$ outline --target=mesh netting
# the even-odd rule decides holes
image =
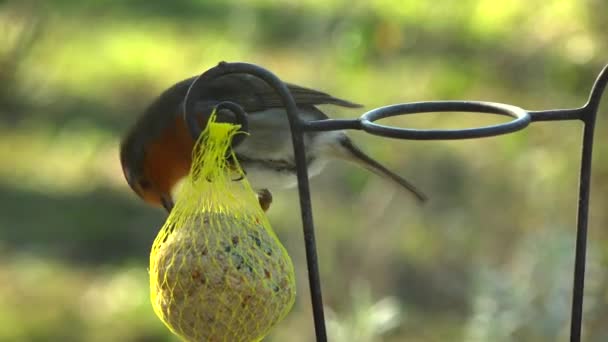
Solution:
[[[155,312],[171,331],[188,341],[258,341],[268,334],[271,328],[286,315],[291,308],[295,299],[295,278],[291,259],[273,231],[241,169],[236,162],[227,162],[226,155],[232,138],[238,130],[238,126],[215,122],[213,116],[194,149],[192,168],[178,195],[176,205],[153,243],[150,259],[150,275],[151,299]]]

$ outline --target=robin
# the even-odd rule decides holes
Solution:
[[[237,159],[245,171],[248,179],[258,194],[260,204],[264,210],[268,209],[272,201],[271,189],[293,186],[296,182],[296,168],[288,118],[280,97],[262,80],[249,74],[229,74],[210,81],[197,96],[197,115],[208,115],[213,105],[223,101],[231,101],[240,105],[248,115],[249,135],[234,151]],[[182,112],[182,105],[187,92],[196,77],[192,77],[174,85],[164,92],[146,109],[121,142],[120,155],[124,175],[132,190],[147,203],[164,207],[168,212],[173,208],[172,189],[190,170],[192,148],[195,142],[188,130]],[[329,159],[336,158],[353,162],[411,192],[422,202],[426,196],[403,178],[397,175],[359,149],[343,131],[326,132],[306,132],[304,139],[309,176],[317,175]],[[325,104],[357,109],[361,105],[331,96],[323,92],[286,83],[298,107],[299,115],[305,120],[321,120],[329,117],[316,107]],[[230,113],[219,111],[218,121],[235,121]]]

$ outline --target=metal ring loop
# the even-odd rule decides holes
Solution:
[[[435,101],[431,102],[418,102],[386,106],[369,111],[360,117],[362,129],[367,132],[376,135],[400,139],[425,140],[466,139],[493,136],[517,131],[527,127],[531,120],[529,113],[524,109],[511,105],[489,102],[465,101]],[[447,130],[427,129],[413,129],[393,127],[374,123],[374,121],[384,118],[400,115],[434,112],[446,112],[449,111],[472,112],[484,114],[496,114],[509,116],[515,118],[511,122],[475,128]]]
[[[242,133],[248,133],[249,130],[247,114],[241,106],[235,102],[227,101],[220,102],[215,105],[210,113],[204,113],[207,114],[203,119],[203,123],[202,128],[200,125],[194,109],[195,101],[190,100],[191,96],[190,90],[199,79],[192,83],[184,101],[184,116],[187,127],[192,137],[196,140],[201,134],[209,119],[209,116],[213,110],[219,111],[220,110],[225,109],[233,113],[236,118],[236,124],[240,125],[239,132]],[[231,143],[232,148],[234,148],[244,141],[247,136],[247,134],[236,134]]]
[[[231,146],[234,148],[244,141],[249,131],[248,121],[247,114],[242,107],[238,104],[234,102],[229,101],[225,101],[220,103],[214,108],[218,111],[222,109],[226,109],[235,114],[236,118],[236,124],[240,125],[239,132],[240,134],[235,135],[232,140]]]

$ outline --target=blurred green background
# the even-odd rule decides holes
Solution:
[[[287,81],[319,89],[366,105],[366,109],[393,103],[430,100],[465,99],[511,103],[530,110],[583,105],[594,78],[608,59],[608,2],[601,0],[539,0],[426,2],[409,0],[348,1],[342,0],[279,1],[197,0],[87,0],[23,1],[0,1],[0,323],[0,341],[176,341],[153,313],[149,300],[147,267],[150,246],[166,214],[142,204],[129,190],[120,170],[117,148],[121,136],[154,97],[173,83],[206,70],[222,60],[252,62],[267,67]],[[432,199],[424,207],[378,178],[348,164],[336,162],[311,183],[330,340],[339,341],[566,341],[568,337],[574,252],[576,189],[582,124],[575,122],[535,123],[525,131],[506,136],[468,141],[428,142],[385,140],[354,131],[351,136],[371,154],[422,188]],[[599,117],[592,189],[584,331],[584,341],[608,341],[608,157],[608,102],[606,98]],[[296,264],[299,292],[294,310],[276,328],[267,341],[312,341],[314,337],[296,190],[277,192],[269,218]],[[446,113],[386,120],[392,124],[411,127],[467,127],[500,122],[502,118]],[[363,111],[326,108],[333,117],[358,117]]]

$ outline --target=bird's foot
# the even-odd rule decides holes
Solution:
[[[271,192],[267,189],[262,189],[257,192],[259,203],[264,212],[268,211],[272,202],[272,196]]]

